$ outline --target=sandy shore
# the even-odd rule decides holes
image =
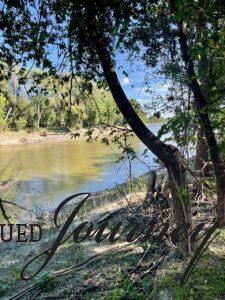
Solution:
[[[72,132],[68,132],[61,130],[50,130],[42,129],[38,131],[27,130],[15,131],[7,130],[9,131],[0,131],[0,146],[27,145],[37,143],[56,141],[67,141],[72,139],[81,140],[87,140],[89,136],[87,133],[90,129],[80,128],[81,129],[76,130]],[[107,127],[103,128],[93,127],[91,130],[93,131],[92,136],[94,140],[98,136],[102,137],[111,135],[112,130],[116,131],[125,128],[120,126],[117,126],[114,128]],[[158,122],[153,124],[159,124]]]
[[[73,134],[75,133],[79,133],[80,135],[76,135],[76,140],[81,139],[87,139],[87,135],[84,134],[88,131],[85,129],[79,129],[79,131],[71,132],[56,132],[44,130],[36,131],[32,132],[26,131],[25,130],[16,132],[17,131],[6,131],[0,132],[0,146],[26,145],[30,144],[46,142],[57,141],[65,141],[70,140],[75,138]],[[93,134],[93,138],[94,137],[101,133],[102,135],[102,129],[94,128]],[[107,135],[108,130],[104,130],[104,134]]]

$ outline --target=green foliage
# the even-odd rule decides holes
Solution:
[[[13,265],[11,271],[11,275],[10,277],[12,282],[16,283],[17,282],[20,280],[21,269],[17,266],[15,265]]]
[[[4,296],[4,295],[10,287],[9,283],[5,280],[1,280],[0,278],[0,297],[3,296]]]
[[[138,103],[136,99],[131,99],[130,102],[135,111],[142,120],[143,122],[147,122],[148,119],[147,114],[142,108],[140,104]]]
[[[185,188],[180,188],[179,191],[179,195],[181,200],[185,203],[187,203],[191,201],[188,188],[184,187]]]
[[[71,73],[65,73],[60,76],[50,74],[37,69],[31,72],[30,76],[25,80],[30,89],[25,91],[23,87],[19,82],[20,77],[19,73],[21,70],[15,68],[10,76],[14,79],[5,80],[2,88],[0,99],[0,125],[4,123],[4,119],[7,115],[7,126],[20,130],[26,127],[36,129],[48,127],[74,128],[85,127],[104,124],[115,125],[123,125],[125,122],[116,105],[110,92],[102,89],[103,85],[97,84],[93,82],[86,82],[83,77],[73,79],[71,87]],[[131,102],[134,108],[143,120],[148,119],[146,114],[136,100],[132,99]],[[14,81],[18,82],[15,86]]]
[[[5,112],[4,112],[6,101],[5,97],[4,96],[0,94],[0,125],[1,127],[4,123],[4,118]]]
[[[187,111],[183,112],[179,110],[180,111],[176,113],[176,115],[169,119],[168,122],[162,125],[158,133],[159,138],[160,137],[165,136],[165,140],[167,141],[172,140],[176,142],[178,146],[182,147],[190,144],[195,142],[195,132],[197,128],[196,127],[196,117],[193,111]],[[170,133],[170,135],[167,134]]]
[[[56,287],[57,283],[56,279],[52,277],[52,276],[49,272],[45,271],[47,272],[44,272],[36,278],[35,277],[34,282],[38,284],[40,288],[42,288],[46,291],[50,291]]]
[[[21,130],[25,128],[27,123],[26,119],[23,117],[19,117],[18,120],[15,121],[16,127],[17,130]]]
[[[129,279],[126,279],[122,281],[121,285],[117,288],[114,289],[106,295],[105,299],[108,300],[117,300],[121,299],[121,297],[125,299],[136,300],[142,300],[146,299],[146,295],[143,295],[143,293],[140,293],[133,285]]]

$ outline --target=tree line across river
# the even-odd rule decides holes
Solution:
[[[16,68],[8,73],[11,75],[0,82],[0,125],[1,129],[6,129],[10,128],[19,130],[27,128],[31,128],[36,129],[50,127],[71,129],[69,128],[86,127],[93,125],[100,125],[104,123],[114,125],[124,125],[126,122],[116,105],[110,92],[105,90],[93,83],[90,86],[87,93],[85,82],[78,78],[73,78],[72,83],[70,79],[71,74],[66,74],[59,76],[51,76],[39,70],[32,71],[26,78],[27,79],[20,84],[21,70]],[[155,116],[149,117],[138,102],[134,98],[129,101],[144,122],[161,122],[167,120],[159,116]]]

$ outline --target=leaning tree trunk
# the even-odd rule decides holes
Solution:
[[[146,126],[138,116],[127,98],[118,79],[113,61],[107,47],[108,47],[107,41],[103,38],[100,33],[92,28],[96,28],[94,23],[90,22],[89,30],[90,38],[97,53],[107,82],[114,99],[120,111],[136,135],[147,147],[151,151],[164,163],[169,173],[170,184],[173,197],[174,217],[176,226],[180,228],[186,228],[187,223],[191,225],[192,222],[191,217],[191,204],[187,196],[185,201],[183,197],[185,190],[187,195],[186,174],[186,161],[182,156],[180,152],[176,147],[166,144],[157,138]],[[191,248],[189,234],[189,230],[182,230],[180,236],[180,240],[178,244],[178,248],[183,255],[186,255]]]

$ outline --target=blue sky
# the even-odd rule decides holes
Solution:
[[[151,74],[154,70],[146,67],[143,61],[139,60],[139,61],[136,60],[133,62],[128,61],[127,56],[128,55],[118,52],[116,55],[117,70],[119,77],[121,83],[127,96],[129,99],[134,98],[139,102],[142,106],[148,103],[151,103],[152,97],[151,93],[148,92],[148,88],[145,82],[147,80],[149,81]],[[157,94],[161,96],[165,96],[168,92],[169,82],[162,79],[156,78],[152,78],[150,82],[152,90]],[[128,76],[127,78],[126,73]],[[125,70],[125,75],[124,73]]]

